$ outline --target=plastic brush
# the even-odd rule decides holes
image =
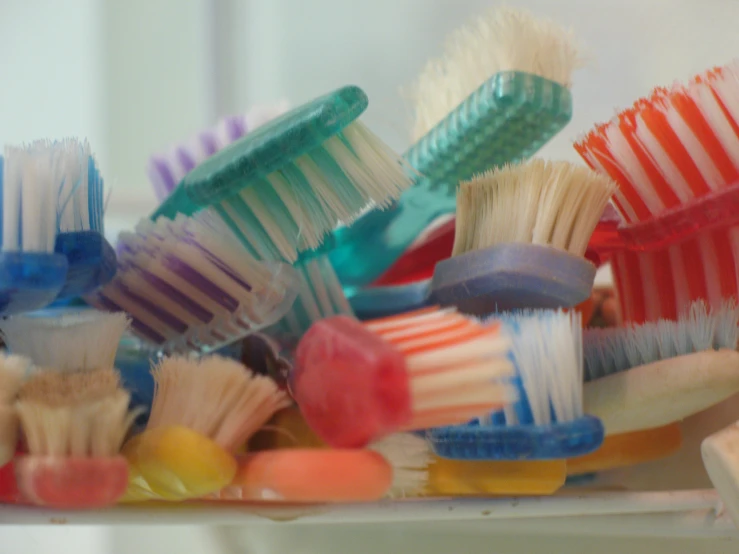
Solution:
[[[392,433],[463,422],[509,402],[511,390],[501,380],[511,374],[512,366],[506,358],[510,345],[497,324],[486,326],[450,310],[430,309],[362,323],[349,317],[337,316],[319,321],[301,339],[296,352],[291,390],[306,420],[319,437],[333,448],[362,448]]]
[[[649,96],[638,100],[630,108],[620,111],[611,121],[596,126],[575,144],[576,149],[590,166],[616,180],[620,189],[613,201],[625,223],[618,232],[625,247],[613,255],[612,264],[624,321],[638,323],[662,318],[675,319],[691,302],[702,299],[717,307],[724,298],[738,295],[735,257],[739,207],[739,60],[695,76],[687,82],[654,89]]]
[[[436,266],[432,283],[431,302],[447,305],[456,305],[463,312],[480,315],[511,309],[573,307],[590,297],[596,269],[584,256],[591,235],[616,185],[611,179],[579,166],[565,162],[549,162],[536,159],[517,165],[510,165],[490,171],[460,185],[457,202],[456,232],[452,258],[439,262]]]
[[[370,204],[385,207],[412,183],[411,171],[394,153],[358,119],[369,103],[367,97],[359,87],[348,86],[313,100],[264,125],[216,153],[187,174],[175,190],[155,212],[153,219],[162,216],[173,218],[179,211],[189,215],[196,210],[211,206],[256,258],[296,261],[300,252],[318,248],[326,235],[341,223],[348,224]]]
[[[590,378],[597,377],[584,386],[584,401],[587,412],[601,418],[609,435],[661,427],[681,420],[721,402],[739,391],[739,354],[736,350],[739,333],[739,310],[735,301],[730,299],[720,309],[710,311],[704,302],[697,302],[676,322],[664,321],[618,330],[595,331],[590,335],[586,358]]]
[[[219,491],[233,480],[237,470],[235,452],[244,446],[250,437],[279,410],[290,405],[289,397],[268,377],[253,374],[250,370],[238,362],[217,356],[207,356],[200,359],[177,357],[165,358],[153,371],[156,387],[150,416],[144,433],[131,438],[122,449],[131,467],[131,479],[126,497],[127,502],[151,498],[178,500],[196,498]]]
[[[429,429],[428,436],[436,455],[447,458],[466,460],[535,460],[559,459],[586,454],[598,449],[603,440],[603,424],[583,407],[583,365],[581,317],[579,313],[548,310],[535,310],[530,312],[502,314],[497,315],[499,325],[504,324],[503,332],[508,334],[512,343],[511,358],[515,366],[513,382],[518,390],[518,400],[501,411],[493,412],[466,425]]]
[[[223,148],[269,121],[285,113],[289,108],[285,101],[273,105],[253,108],[245,114],[232,116],[222,119],[212,128],[203,131],[180,144],[171,146],[165,151],[152,155],[148,164],[147,173],[158,201],[162,202],[171,193],[186,174],[203,161]]]
[[[23,147],[5,147],[4,158],[0,158],[0,184],[3,206],[2,212],[0,265],[4,276],[0,284],[0,314],[6,315],[43,308],[56,300],[66,300],[87,292],[109,281],[115,272],[115,254],[103,236],[103,184],[88,144],[71,139],[56,142],[37,141]]]
[[[15,458],[14,464],[19,488],[25,499],[33,503],[58,508],[100,508],[115,504],[125,493],[128,481],[128,466],[126,460],[118,453],[136,414],[128,411],[129,394],[120,387],[119,376],[111,367],[90,371],[61,371],[47,370],[37,372],[22,385],[16,406],[29,453]]]
[[[132,317],[132,330],[151,345],[164,352],[212,352],[249,334],[272,325],[286,313],[295,299],[296,271],[284,262],[265,262],[254,259],[223,223],[207,210],[194,217],[178,216],[173,222],[162,217],[156,222],[142,221],[133,233],[122,234],[119,240],[119,269],[114,281],[85,299],[99,309],[114,312],[125,311]]]
[[[581,63],[573,34],[555,23],[522,10],[496,8],[456,30],[448,37],[442,58],[429,61],[419,76],[411,94],[414,106],[413,145],[403,156],[421,175],[390,210],[369,212],[352,225],[334,232],[331,260],[350,297],[360,288],[371,284],[394,263],[433,220],[454,212],[457,183],[492,167],[529,158],[568,123],[572,115],[571,81],[573,72]]]

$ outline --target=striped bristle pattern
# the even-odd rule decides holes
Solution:
[[[606,173],[620,185],[614,203],[624,219],[630,223],[646,220],[739,181],[739,59],[729,64],[709,70],[684,83],[676,83],[669,87],[657,87],[650,94],[619,113],[609,122],[598,125],[575,143],[575,148],[592,169]]]

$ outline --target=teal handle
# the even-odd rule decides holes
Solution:
[[[454,212],[456,208],[456,187],[459,182],[493,167],[528,158],[567,125],[572,115],[572,98],[569,90],[557,83],[532,74],[517,72],[503,72],[493,76],[417,143],[406,152],[405,159],[423,175],[412,188],[405,191],[398,202],[386,210],[374,210],[365,214],[349,227],[336,230],[320,250],[328,254],[348,297],[353,291],[369,285],[384,273],[407,249],[425,228],[437,218]]]

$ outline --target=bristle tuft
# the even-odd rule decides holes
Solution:
[[[152,371],[156,384],[148,428],[164,427],[177,425],[187,427],[208,437],[228,451],[234,451],[241,446],[279,410],[290,405],[289,398],[270,378],[255,374],[239,362],[218,356],[210,356],[199,359],[182,357],[167,357]]]
[[[739,181],[739,59],[725,66],[707,71],[694,77],[686,83],[675,83],[669,87],[657,87],[646,97],[638,99],[632,106],[618,113],[610,122],[597,125],[575,143],[575,148],[591,167],[612,177],[621,187],[614,200],[623,217],[630,223],[648,219]]]
[[[54,406],[46,403],[40,398],[19,400],[16,406],[30,455],[44,456],[90,458],[112,457],[117,454],[137,414],[128,410],[130,395],[122,389],[116,389],[94,400],[80,400],[76,402],[62,402]]]
[[[247,187],[239,193],[239,200],[227,200],[217,207],[218,214],[237,232],[239,239],[262,259],[281,259],[294,264],[300,251],[319,248],[326,235],[342,224],[349,225],[368,207],[386,207],[414,182],[415,171],[360,121],[354,121],[340,133],[330,138],[317,148],[297,158],[280,170],[267,175],[260,187]],[[280,203],[274,203],[274,196],[279,197]],[[253,216],[244,217],[244,212],[250,212]]]
[[[10,352],[30,358],[36,366],[53,368],[66,371],[88,370],[113,368],[119,343],[130,322],[128,315],[121,313],[107,313],[94,310],[85,310],[79,312],[50,317],[24,316],[26,315],[13,316],[0,322],[0,329]]]
[[[515,393],[504,381],[513,374],[513,367],[508,358],[510,339],[502,332],[499,325],[484,325],[451,309],[430,308],[396,316],[366,322],[366,327],[405,355],[406,368],[410,375],[413,421],[403,430],[413,430],[466,422],[482,414],[504,405],[514,399]]]
[[[670,358],[713,349],[736,349],[739,338],[739,306],[735,299],[728,299],[717,309],[711,311],[703,301],[694,302],[677,321],[662,319],[658,321],[618,328],[598,329],[588,329],[584,334],[585,381],[590,381],[639,366]]]
[[[485,15],[477,18],[472,24],[459,28],[448,36],[443,57],[428,62],[409,94],[415,105],[415,118],[412,136],[414,143],[420,139],[487,80],[499,72],[514,71],[534,74],[558,83],[569,88],[574,70],[582,65],[583,61],[572,32],[551,21],[537,17],[528,11],[505,8],[495,8]]]
[[[527,424],[544,425],[552,423],[572,421],[583,416],[583,360],[581,316],[579,312],[558,310],[527,310],[520,312],[495,315],[497,319],[504,322],[513,342],[512,352],[518,378],[521,382],[521,390],[526,402],[508,406],[502,411],[506,425]],[[492,417],[487,423],[493,423]]]
[[[53,253],[58,232],[95,230],[102,232],[103,206],[102,183],[88,142],[70,138],[59,141],[39,140],[22,147],[6,147],[3,172],[2,208],[3,212],[2,231],[2,251],[27,251]]]
[[[431,450],[425,438],[419,437],[411,433],[397,433],[388,436],[370,445],[369,448],[381,454],[391,465],[393,469],[393,482],[386,496],[390,498],[398,498],[415,497],[424,493],[428,480],[428,468],[432,459]]]
[[[566,162],[552,162],[536,159],[524,163],[506,166],[489,171],[470,181],[461,183],[457,195],[457,224],[453,252],[454,256],[504,243],[527,243],[550,246],[580,256],[584,254],[591,236],[608,202],[616,188],[616,184],[609,178],[584,167]]]

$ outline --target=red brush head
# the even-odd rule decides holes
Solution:
[[[410,421],[412,414],[410,389],[404,356],[395,348],[368,330],[358,320],[345,316],[336,316],[316,322],[302,338],[297,347],[292,385],[294,396],[306,421],[317,435],[330,446],[338,448],[362,448],[374,440],[395,431]]]

